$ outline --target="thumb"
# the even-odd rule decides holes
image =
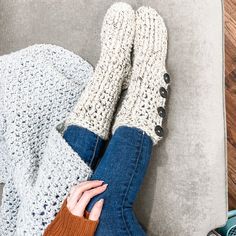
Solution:
[[[89,215],[89,220],[91,220],[95,221],[99,220],[99,218],[101,214],[104,202],[104,199],[101,199],[95,203]]]

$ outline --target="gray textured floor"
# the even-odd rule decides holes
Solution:
[[[0,197],[1,195],[2,197],[3,184],[0,184]],[[0,200],[0,204],[1,206],[1,202]],[[1,197],[0,198],[1,200]]]

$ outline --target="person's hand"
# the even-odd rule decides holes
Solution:
[[[103,184],[103,181],[95,180],[91,180],[93,181],[86,181],[72,187],[67,198],[67,207],[69,210],[73,215],[83,217],[86,207],[91,199],[95,196],[105,191],[107,187],[107,184]],[[97,221],[99,218],[101,214],[102,208],[104,203],[104,199],[101,199],[95,203],[90,213],[89,214],[89,220]]]

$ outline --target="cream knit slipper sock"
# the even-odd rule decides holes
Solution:
[[[135,14],[131,6],[125,3],[114,3],[108,10],[105,16],[103,23],[101,35],[101,54],[92,79],[90,84],[88,84],[81,96],[72,113],[68,117],[65,122],[65,126],[73,124],[86,128],[95,133],[104,139],[107,139],[110,131],[110,127],[113,116],[121,91],[124,78],[127,77],[127,72],[130,62],[130,55],[134,38],[135,26]]]
[[[139,128],[146,132],[152,139],[155,145],[163,136],[162,121],[166,114],[164,106],[168,95],[167,91],[170,80],[169,76],[166,72],[165,64],[167,49],[167,30],[162,18],[154,9],[147,7],[140,7],[136,13],[136,32],[134,44],[134,63],[130,83],[125,97],[118,110],[112,130],[113,134],[119,126],[126,126]]]

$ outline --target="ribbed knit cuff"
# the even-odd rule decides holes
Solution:
[[[98,221],[93,221],[88,219],[89,213],[85,211],[85,216],[83,217],[76,216],[71,213],[67,207],[67,199],[65,199],[61,208],[56,217],[52,222],[46,229],[43,235],[44,236],[69,236],[73,235],[82,236],[94,236],[98,223]]]

